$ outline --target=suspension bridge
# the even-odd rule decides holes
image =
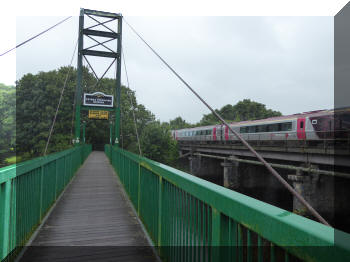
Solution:
[[[81,9],[79,22],[77,90],[75,100],[75,117],[74,148],[52,154],[46,154],[61,102],[60,98],[43,156],[0,169],[0,258],[4,261],[181,261],[348,261],[350,256],[350,235],[332,227],[291,187],[279,175],[239,134],[231,130],[251,152],[321,223],[306,218],[214,184],[144,157],[124,150],[119,146],[120,128],[120,101],[122,54],[122,25],[124,20],[121,14]],[[114,131],[110,129],[110,144],[105,145],[104,152],[92,152],[92,146],[85,143],[85,132],[81,130],[81,110],[103,110],[113,112],[115,117]],[[116,80],[115,93],[109,96],[99,92],[85,95],[82,103],[83,58],[97,77],[96,88],[103,77],[98,77],[89,61],[88,55],[112,59],[107,71],[116,63]],[[229,126],[151,46],[131,27],[140,38],[197,97],[215,113],[222,123]],[[84,47],[84,36],[93,39],[97,43],[93,46]],[[94,26],[84,27],[84,20],[87,16],[96,22]],[[112,50],[104,44],[109,41],[117,41],[116,50]],[[107,23],[117,21],[117,29],[110,28]],[[108,51],[94,50],[96,46],[105,47]],[[97,40],[94,36],[107,38],[106,42]],[[96,26],[102,26],[105,30],[96,30]]]

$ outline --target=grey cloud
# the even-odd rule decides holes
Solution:
[[[219,108],[228,103],[233,104],[246,97],[265,104],[270,108],[287,114],[333,107],[333,17],[126,17],[127,21],[132,24],[141,35],[215,108]],[[191,122],[197,122],[208,111],[144,45],[124,23],[123,28],[123,41],[131,86],[136,92],[137,98],[159,118],[164,121],[180,116]],[[78,27],[76,18],[56,32],[27,48],[19,51],[19,59],[17,63],[17,78],[25,73],[50,70],[67,64],[72,53]],[[18,40],[23,34],[25,29],[32,21],[28,18],[21,18],[18,22]],[[60,19],[56,18],[43,18],[42,21],[55,21]],[[124,72],[122,82],[126,84]]]

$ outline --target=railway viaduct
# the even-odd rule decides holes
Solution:
[[[349,227],[348,222],[344,221],[346,207],[345,207],[349,194],[347,189],[350,185],[350,163],[349,159],[350,153],[349,141],[336,144],[332,141],[326,141],[313,146],[304,141],[294,141],[294,143],[273,143],[261,145],[257,140],[253,146],[283,177],[291,185],[320,212],[333,222],[337,216],[340,224]],[[182,165],[193,175],[215,182],[239,192],[252,196],[275,205],[279,205],[284,208],[291,209],[295,212],[307,216],[307,212],[295,197],[290,196],[256,159],[250,151],[241,144],[215,143],[217,144],[197,143],[189,141],[180,141],[179,146]]]

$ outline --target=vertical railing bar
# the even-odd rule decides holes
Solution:
[[[232,249],[236,247],[234,247],[232,245],[232,234],[231,236],[232,232],[231,233],[232,229],[232,226],[231,228],[232,221],[229,217],[228,220],[228,241],[227,239],[228,243],[228,259],[231,261],[236,259],[234,257],[233,259],[232,253]]]
[[[275,250],[274,245],[272,242],[270,245],[270,262],[275,262]]]
[[[57,191],[58,184],[57,186],[58,178],[58,174],[59,164],[58,164],[60,159],[61,158],[57,159],[56,160],[56,164],[55,179],[55,198],[56,200],[57,196],[58,191],[57,193],[58,189]]]
[[[5,199],[4,206],[4,210],[3,217],[4,215],[3,228],[3,242],[2,251],[3,257],[6,257],[7,253],[8,255],[9,247],[9,233],[10,226],[9,228],[10,220],[11,198],[11,188],[12,180],[9,180],[5,182],[5,194],[4,201]]]
[[[197,211],[196,220],[196,253],[196,257],[195,261],[200,261],[200,235],[201,225],[200,221],[201,217],[200,212],[200,200],[198,199],[196,199],[196,206],[197,208],[196,213]]]
[[[138,201],[137,212],[138,216],[140,216],[140,199],[141,183],[141,166],[139,162],[138,164],[138,193],[137,191],[138,195],[138,198],[137,203]]]
[[[17,192],[17,178],[14,178],[12,181],[12,191],[11,202],[12,200],[11,209],[11,249],[16,248],[16,233],[17,209],[16,211],[17,206],[16,202]]]
[[[181,224],[181,257],[180,261],[184,261],[185,259],[185,235],[185,220],[186,216],[185,201],[185,193],[182,189],[181,191],[182,198],[181,201],[181,208],[182,212],[181,217],[182,215]]]
[[[173,239],[174,227],[173,219],[174,221],[174,208],[173,203],[174,197],[173,199],[173,194],[172,190],[173,190],[171,183],[167,181],[168,191],[168,207],[169,213],[167,214],[169,223],[170,224],[169,229],[169,234],[167,247],[169,254],[169,259],[172,260],[173,258],[173,249],[174,243]]]
[[[262,239],[260,235],[258,235],[258,262],[262,262],[263,260],[263,252],[262,243]]]
[[[243,261],[243,247],[242,249],[243,242],[242,244],[243,240],[242,231],[242,226],[238,223],[237,222],[238,235],[237,233],[238,242],[237,240],[238,248],[238,261],[241,262]]]
[[[212,246],[212,237],[211,239],[212,235],[212,211],[211,206],[208,205],[208,248],[209,246],[208,253],[208,259],[211,260]]]
[[[185,217],[184,221],[185,227],[184,234],[185,232],[185,240],[184,244],[185,254],[184,261],[187,261],[188,251],[188,216],[189,218],[188,209],[188,194],[187,192],[183,192],[185,193]]]
[[[218,210],[211,206],[211,224],[210,222],[211,230],[211,235],[210,233],[211,239],[211,255],[212,261],[220,261],[220,255],[219,248],[220,250],[221,230],[221,214]]]
[[[289,262],[289,255],[287,251],[284,251],[285,257],[285,262]]]
[[[192,235],[193,227],[192,222],[193,218],[192,209],[192,196],[193,195],[189,194],[189,201],[188,205],[189,211],[189,217],[188,222],[189,220],[188,226],[189,224],[188,230],[189,236],[188,241],[189,239],[188,246],[188,261],[193,261],[192,254],[193,250],[192,249]]]
[[[202,211],[203,215],[203,247],[202,251],[203,261],[207,261],[207,257],[206,255],[208,247],[207,242],[207,224],[206,213],[207,215],[206,209],[207,207],[205,203],[203,201],[203,207]]]
[[[162,247],[164,247],[164,251],[167,257],[169,257],[169,243],[170,229],[170,225],[171,225],[169,220],[170,210],[168,209],[170,204],[169,197],[169,185],[168,183],[165,179],[163,182],[163,188],[162,190],[164,198],[162,201],[162,228],[161,230],[164,237],[164,241],[162,236],[162,238],[161,238],[163,242],[162,243]]]
[[[179,243],[179,238],[180,234],[179,229],[179,218],[180,214],[179,197],[179,190],[174,184],[175,202],[175,223],[175,233],[174,231],[175,237],[175,244],[174,253],[175,251],[174,257],[174,261],[178,261],[179,255],[180,246]]]
[[[247,262],[251,262],[252,260],[252,249],[251,236],[251,232],[248,228],[247,230]]]
[[[42,212],[43,204],[43,191],[44,185],[43,187],[44,171],[44,166],[42,163],[41,168],[41,175],[40,190],[40,223],[42,219],[42,218],[43,213],[42,215],[43,210]]]

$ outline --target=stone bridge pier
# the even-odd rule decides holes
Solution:
[[[238,190],[240,186],[240,180],[239,163],[236,161],[229,161],[225,160],[225,161],[221,163],[221,165],[223,168],[223,186],[227,188],[230,188],[234,190]]]
[[[204,158],[201,156],[196,155],[192,155],[188,158],[189,160],[189,165],[190,173],[195,176],[211,181],[215,180],[215,182],[218,178],[218,174],[222,174],[222,166],[220,165],[220,161],[217,159],[208,158]],[[220,179],[220,183],[222,179],[223,178]]]
[[[301,170],[297,170],[295,174],[288,175],[288,179],[292,184],[294,189],[316,210],[320,213],[327,217],[331,222],[334,218],[335,206],[335,198],[334,177],[329,176],[325,176],[315,173],[305,172]],[[309,215],[306,209],[299,201],[296,197],[293,197],[293,212],[305,216],[309,216]],[[312,165],[311,168],[317,168],[316,166]]]

